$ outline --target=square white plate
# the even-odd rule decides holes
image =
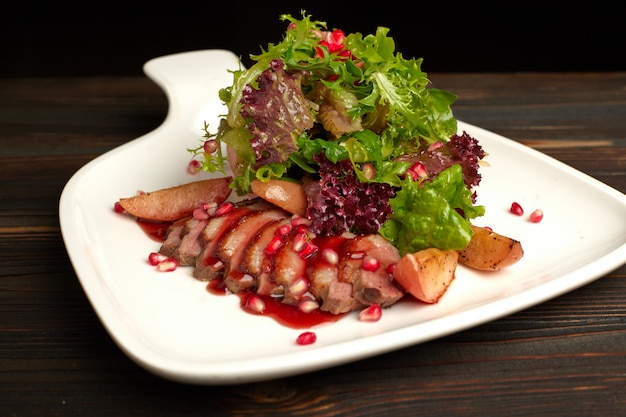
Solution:
[[[150,191],[201,179],[185,172],[190,156],[187,149],[201,144],[204,120],[214,127],[225,110],[218,98],[218,90],[232,83],[231,70],[238,69],[238,58],[227,50],[208,50],[169,55],[146,62],[144,72],[165,90],[170,106],[166,120],[158,129],[100,156],[84,166],[67,183],[60,200],[60,222],[66,248],[85,293],[109,334],[127,355],[150,372],[174,381],[209,385],[243,383],[293,375],[346,363],[437,338],[525,309],[586,284],[626,263],[626,195],[548,156],[486,130],[460,122],[459,127],[478,139],[488,153],[489,166],[483,168],[478,203],[486,206],[486,215],[475,223],[489,226],[499,233],[520,239],[526,256],[515,266],[497,273],[482,273],[459,266],[456,279],[439,304],[400,303],[385,311],[380,322],[360,322],[356,313],[314,328],[318,342],[303,347],[295,344],[299,330],[282,326],[270,318],[250,315],[240,310],[238,297],[213,295],[206,290],[206,284],[193,279],[190,268],[182,267],[171,273],[159,273],[147,264],[147,254],[160,248],[128,217],[113,213],[113,202],[142,190]],[[542,222],[536,224],[508,213],[512,201],[518,201],[528,213],[538,207],[546,213]]]

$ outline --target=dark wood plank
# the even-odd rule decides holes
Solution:
[[[57,206],[61,190],[72,174],[91,159],[156,128],[166,115],[167,101],[160,89],[144,77],[115,78],[0,79],[0,415],[31,416],[117,415],[166,416],[176,415],[369,416],[413,415],[450,416],[484,415],[611,416],[623,414],[626,404],[626,265],[588,285],[525,311],[440,339],[319,372],[255,384],[214,387],[190,386],[167,381],[148,373],[125,356],[108,335],[87,300],[69,262],[60,234]],[[530,145],[626,193],[626,73],[523,73],[481,74],[429,74],[435,85],[459,94],[455,112],[460,119]]]

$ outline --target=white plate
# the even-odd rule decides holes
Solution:
[[[374,323],[359,322],[356,313],[316,328],[317,343],[299,347],[294,341],[301,331],[282,326],[270,318],[250,315],[240,310],[238,297],[209,294],[204,284],[191,277],[191,268],[181,268],[171,273],[158,273],[146,263],[148,253],[159,248],[159,243],[149,239],[130,218],[113,213],[112,207],[119,197],[132,196],[139,190],[150,191],[199,179],[185,172],[190,156],[186,149],[200,145],[204,120],[215,128],[219,115],[226,113],[218,98],[218,89],[232,83],[230,70],[238,68],[238,58],[228,51],[211,50],[182,53],[158,58],[145,63],[145,73],[165,90],[170,106],[166,120],[158,129],[100,156],[80,169],[67,183],[60,200],[60,222],[66,247],[79,279],[93,307],[112,338],[128,356],[154,374],[180,382],[211,385],[250,382],[298,374],[346,363],[441,337],[525,309],[586,284],[621,266],[626,260],[626,195],[541,153],[493,133],[461,122],[459,128],[479,139],[488,155],[489,167],[483,168],[478,202],[487,208],[486,216],[475,223],[522,240],[526,256],[512,268],[498,273],[482,273],[459,267],[454,283],[438,305],[402,303],[384,311],[381,321]],[[508,213],[511,202],[518,201],[528,213],[539,207],[546,215],[540,224],[531,223],[526,215],[518,217]]]

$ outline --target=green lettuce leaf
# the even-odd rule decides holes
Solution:
[[[432,182],[414,182],[407,178],[403,187],[390,202],[393,212],[391,218],[382,226],[380,233],[394,244],[402,254],[412,253],[431,247],[436,247],[443,250],[462,250],[467,246],[473,234],[470,226],[469,219],[484,215],[484,206],[473,206],[471,199],[471,193],[464,184],[460,165],[455,165],[441,172]]]

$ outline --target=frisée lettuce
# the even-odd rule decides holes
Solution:
[[[464,133],[457,135],[457,122],[450,107],[458,98],[452,93],[432,87],[426,73],[421,70],[422,58],[405,58],[397,51],[387,28],[379,27],[374,34],[345,33],[339,29],[328,30],[325,22],[315,21],[303,11],[300,19],[284,14],[280,19],[289,23],[281,42],[269,45],[258,54],[250,56],[254,63],[250,68],[233,71],[233,83],[219,92],[227,111],[214,134],[205,125],[206,139],[226,144],[232,153],[229,159],[234,172],[232,186],[240,196],[250,193],[252,180],[286,179],[301,182],[307,195],[308,207],[306,216],[312,222],[311,230],[319,235],[360,234],[379,233],[391,241],[403,254],[431,247],[460,250],[466,247],[472,235],[469,220],[484,214],[484,207],[475,205],[476,187],[480,183],[479,162],[486,156],[477,140]],[[213,172],[222,168],[226,160],[220,152],[207,152],[201,147],[191,151],[203,156],[202,169]]]

